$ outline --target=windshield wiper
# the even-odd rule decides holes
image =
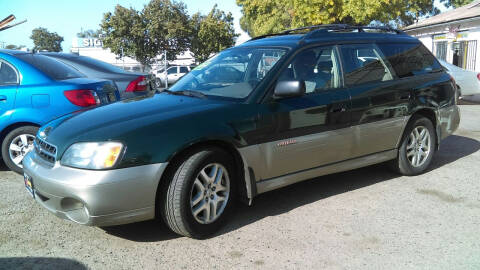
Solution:
[[[204,94],[198,91],[192,90],[170,91],[172,90],[166,89],[165,89],[160,92],[163,92],[174,95],[180,95],[184,96],[195,97],[204,99],[208,97]]]

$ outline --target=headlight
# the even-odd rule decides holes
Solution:
[[[90,142],[86,143],[76,143],[70,146],[66,151],[61,159],[61,163],[65,165],[78,168],[93,169],[105,169],[110,168],[114,166],[122,151],[123,147],[122,143],[116,142],[101,142],[99,143]]]

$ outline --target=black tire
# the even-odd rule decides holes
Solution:
[[[218,231],[225,223],[231,213],[235,203],[237,178],[234,160],[231,155],[218,148],[209,148],[196,151],[186,156],[171,172],[171,179],[167,179],[160,190],[158,205],[159,209],[164,221],[171,230],[178,234],[189,237],[200,239],[207,237]],[[192,208],[190,204],[193,191],[193,185],[199,174],[206,166],[213,163],[222,165],[226,169],[229,180],[229,194],[222,212],[213,222],[206,224],[200,223],[194,216]],[[203,198],[200,203],[208,202],[209,198]]]
[[[6,166],[13,171],[19,174],[23,174],[23,167],[17,165],[12,159],[9,152],[10,145],[14,139],[23,134],[29,135],[35,137],[36,134],[38,130],[38,127],[32,126],[23,126],[15,129],[9,132],[4,139],[2,143],[2,150],[1,148],[2,157]],[[29,143],[32,142],[30,138]]]
[[[390,162],[390,166],[394,171],[403,175],[411,176],[421,174],[427,169],[431,162],[434,154],[436,150],[437,138],[435,129],[432,123],[428,118],[418,115],[414,115],[408,124],[402,137],[398,151],[398,155],[396,159]],[[419,166],[414,166],[411,161],[407,156],[407,147],[411,141],[410,137],[412,133],[417,127],[423,128],[427,129],[430,137],[429,150],[427,157],[425,157],[423,163],[419,164]]]

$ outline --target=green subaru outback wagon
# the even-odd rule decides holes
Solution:
[[[169,89],[146,97],[128,100],[69,115],[49,123],[40,129],[35,140],[34,149],[23,161],[25,186],[38,203],[57,216],[84,225],[104,226],[135,222],[160,217],[175,233],[201,239],[216,232],[227,220],[237,200],[251,204],[254,197],[262,193],[315,177],[384,162],[402,175],[415,175],[426,171],[442,140],[457,129],[459,121],[455,83],[429,51],[418,40],[399,31],[386,28],[358,27],[343,25],[319,25],[255,38],[241,45],[223,51],[191,71]]]

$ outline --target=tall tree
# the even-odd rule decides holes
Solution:
[[[242,29],[248,32],[250,36],[255,36],[282,31],[286,29],[319,24],[344,23],[359,25],[366,25],[372,22],[387,24],[394,23],[400,26],[407,25],[414,22],[414,20],[420,17],[438,13],[438,9],[434,7],[433,0],[420,0],[416,1],[400,0],[237,0],[237,4],[242,8],[243,15],[240,21]]]
[[[90,29],[86,30],[82,30],[81,32],[77,33],[77,37],[80,38],[99,38],[99,37],[102,33],[102,31],[100,30],[95,30]]]
[[[32,35],[29,37],[33,40],[34,46],[33,50],[40,51],[45,50],[49,51],[58,52],[62,50],[61,44],[64,40],[64,38],[59,35],[55,32],[50,32],[45,28],[43,28],[39,27],[32,30]]]
[[[475,0],[439,0],[447,7],[451,7],[456,8],[469,4]]]
[[[25,45],[17,45],[19,46],[12,44],[10,44],[6,46],[5,45],[5,49],[18,50],[19,50],[26,47]]]
[[[150,65],[156,56],[166,51],[169,59],[174,59],[177,54],[186,50],[189,42],[188,33],[189,35],[188,18],[185,5],[179,2],[173,2],[169,0],[152,0],[145,6],[142,11],[138,11],[132,8],[127,8],[117,5],[113,14],[109,12],[104,14],[104,17],[100,26],[102,31],[105,35],[103,42],[104,46],[110,48],[115,54],[120,55],[123,50],[124,55],[132,57],[141,63],[144,67]]]
[[[211,55],[234,45],[236,37],[238,37],[233,26],[233,17],[231,13],[226,13],[218,9],[216,4],[207,16],[204,16],[198,13],[194,14],[190,20],[191,26],[191,31],[190,50],[193,54],[196,61],[198,62],[202,62],[208,59]]]

